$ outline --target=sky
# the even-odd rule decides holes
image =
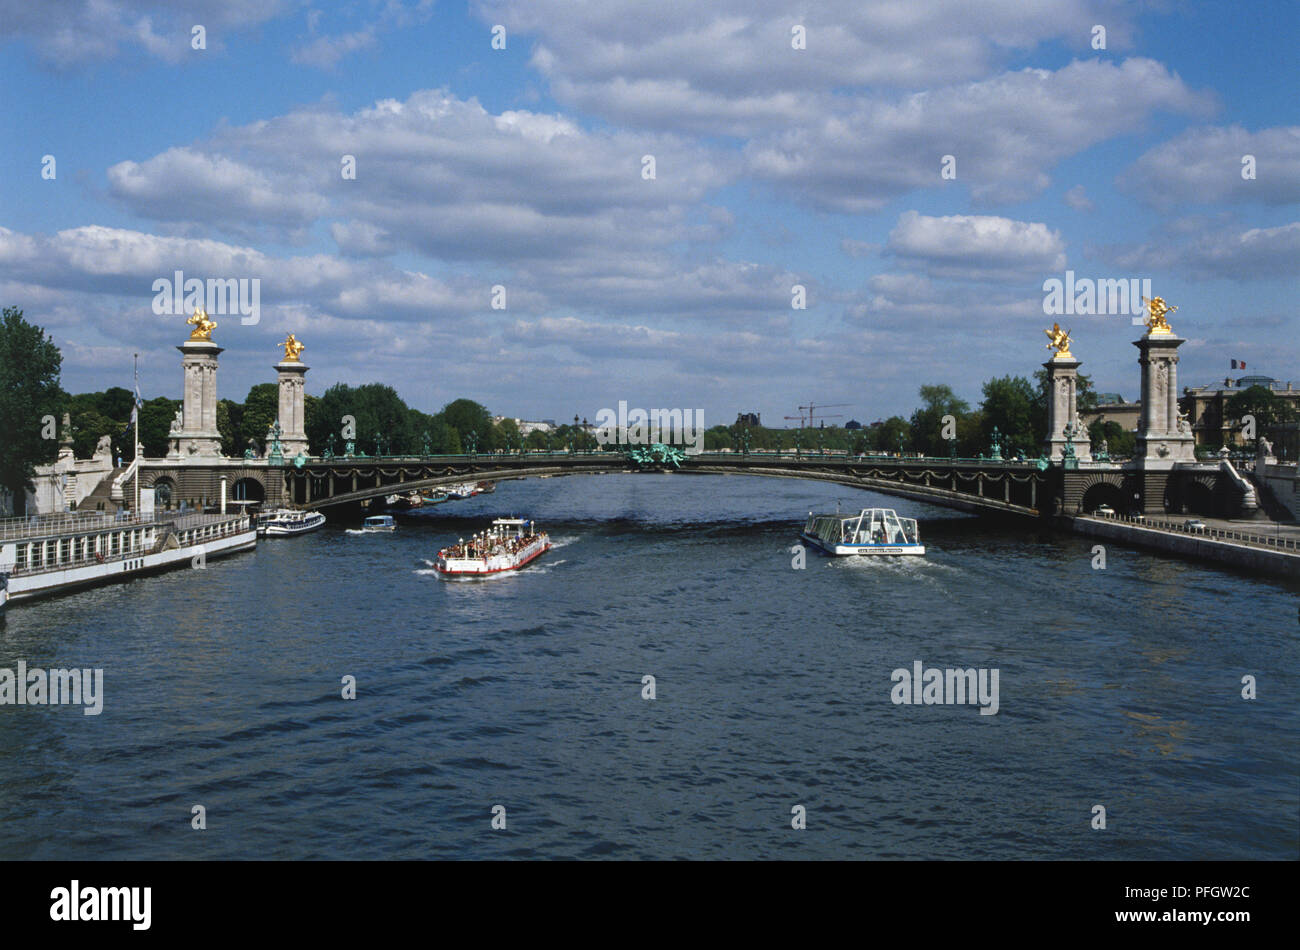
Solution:
[[[1293,2],[1107,2],[1103,0],[714,0],[704,3],[669,0],[364,0],[327,4],[282,0],[0,0],[0,304],[19,307],[63,349],[63,386],[73,393],[129,385],[137,352],[144,395],[179,398],[186,314],[159,312],[157,280],[257,280],[257,313],[216,313],[220,396],[242,400],[251,384],[270,382],[287,332],[304,342],[308,392],[379,380],[426,412],[465,396],[504,416],[565,420],[618,406],[699,409],[710,426],[754,410],[775,426],[810,401],[865,422],[913,410],[921,384],[945,383],[975,406],[989,377],[1032,374],[1049,355],[1043,330],[1059,319],[1097,390],[1137,398],[1139,379],[1132,313],[1045,314],[1045,281],[1146,279],[1176,310],[1181,387],[1223,381],[1234,358],[1254,372],[1300,383],[1297,300],[1300,241],[1299,5]]]

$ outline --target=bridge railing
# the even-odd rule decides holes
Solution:
[[[1208,525],[1203,528],[1189,527],[1185,524],[1149,518],[1117,514],[1092,514],[1087,516],[1130,524],[1140,527],[1202,538],[1267,547],[1283,550],[1300,550],[1300,540],[1279,535],[1264,535],[1232,529],[1216,528]]]
[[[744,458],[766,460],[848,462],[852,463],[901,462],[912,464],[982,464],[997,463],[1004,466],[1034,467],[1041,461],[1036,458],[1010,458],[935,456],[889,453],[848,453],[843,450],[803,449],[732,451],[718,450],[704,451],[687,458],[729,459]],[[330,457],[308,456],[305,461],[312,464],[348,462],[357,463],[415,463],[435,461],[475,461],[529,458],[607,458],[624,454],[621,448],[608,448],[572,451],[566,449],[480,452],[472,453],[418,455],[338,455]],[[293,468],[292,461],[286,458],[284,468]]]

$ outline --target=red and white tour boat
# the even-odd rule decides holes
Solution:
[[[440,575],[470,577],[491,575],[519,569],[537,558],[552,546],[546,532],[536,532],[534,522],[516,518],[499,518],[486,530],[439,551],[434,566]]]

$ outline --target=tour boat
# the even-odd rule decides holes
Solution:
[[[925,547],[920,543],[916,519],[899,518],[893,509],[868,508],[855,515],[809,513],[801,538],[833,556],[861,555],[866,556],[925,555]]]
[[[366,517],[362,523],[361,531],[366,532],[391,532],[396,530],[396,523],[391,515],[378,515]]]
[[[290,536],[304,534],[318,529],[324,525],[327,519],[321,512],[282,508],[270,511],[259,516],[257,524],[257,532],[259,536],[271,537]]]
[[[210,559],[256,547],[257,533],[244,511],[224,515],[158,511],[150,515],[114,516],[99,512],[36,516],[0,521],[0,578],[7,574],[7,582],[0,583],[0,603],[21,601],[175,568],[203,568]]]
[[[490,575],[519,569],[546,552],[552,546],[546,532],[537,532],[532,521],[516,518],[500,518],[493,521],[491,527],[468,540],[460,539],[458,543],[438,552],[435,567],[440,575],[469,577]]]
[[[463,500],[484,493],[489,493],[495,490],[495,483],[487,482],[470,483],[448,486],[442,489],[449,500]]]

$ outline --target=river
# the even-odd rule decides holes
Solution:
[[[648,474],[503,482],[495,493],[404,518],[395,535],[357,534],[340,525],[191,569],[11,608],[0,634],[0,667],[103,668],[103,713],[93,717],[72,706],[0,706],[0,857],[56,859],[679,858],[873,858],[1294,859],[1300,849],[1300,648],[1295,584],[1110,545],[1098,570],[1091,542],[841,487],[784,479]],[[791,553],[808,510],[880,506],[920,519],[925,558],[875,562]],[[520,573],[467,583],[442,580],[430,570],[435,549],[505,513],[532,517],[553,536],[554,550]],[[982,715],[978,704],[895,704],[893,670],[927,667],[997,670],[997,714]],[[356,699],[342,699],[344,676],[356,677]],[[1245,675],[1256,678],[1257,699],[1242,698]],[[204,807],[206,829],[192,828],[194,805]]]

